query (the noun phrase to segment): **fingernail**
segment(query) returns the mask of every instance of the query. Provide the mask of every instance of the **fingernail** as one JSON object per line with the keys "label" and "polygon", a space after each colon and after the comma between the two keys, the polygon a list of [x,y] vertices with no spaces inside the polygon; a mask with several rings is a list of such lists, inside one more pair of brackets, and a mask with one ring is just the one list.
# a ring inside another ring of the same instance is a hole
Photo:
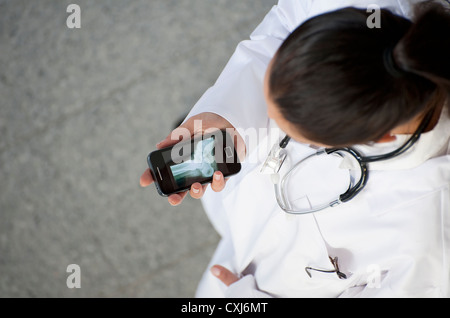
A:
{"label": "fingernail", "polygon": [[177,196],[176,194],[174,195],[168,199],[169,203],[173,206],[177,206],[180,202],[175,198],[173,197]]}
{"label": "fingernail", "polygon": [[192,191],[197,194],[198,193],[200,192],[200,189],[193,187],[192,186]]}
{"label": "fingernail", "polygon": [[221,177],[220,173],[217,173],[217,171],[214,175],[215,180],[220,181]]}
{"label": "fingernail", "polygon": [[217,277],[221,275],[221,271],[220,268],[213,266],[211,269],[211,273],[215,276]]}

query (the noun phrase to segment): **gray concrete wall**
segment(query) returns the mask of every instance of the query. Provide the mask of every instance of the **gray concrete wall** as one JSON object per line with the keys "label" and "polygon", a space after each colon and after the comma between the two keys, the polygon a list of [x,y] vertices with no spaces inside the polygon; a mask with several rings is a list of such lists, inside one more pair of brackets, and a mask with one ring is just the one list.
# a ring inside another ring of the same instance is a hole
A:
{"label": "gray concrete wall", "polygon": [[[266,0],[0,0],[0,297],[191,297],[219,239],[203,212],[200,202],[189,198],[179,207],[171,207],[164,198],[159,197],[154,187],[143,189],[139,188],[139,178],[146,166],[146,156],[170,131],[174,122],[193,105],[207,88],[213,84],[240,40],[246,39],[276,1]],[[75,263],[81,267],[81,289],[70,289],[66,287],[67,265]],[[81,29],[68,29],[66,8],[72,2],[81,7]]]}

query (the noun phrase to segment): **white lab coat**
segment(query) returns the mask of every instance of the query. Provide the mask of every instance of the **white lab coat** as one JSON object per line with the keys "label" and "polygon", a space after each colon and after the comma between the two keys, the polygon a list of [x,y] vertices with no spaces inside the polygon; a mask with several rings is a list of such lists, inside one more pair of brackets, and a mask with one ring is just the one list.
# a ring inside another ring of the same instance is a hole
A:
{"label": "white lab coat", "polygon": [[[450,247],[450,123],[448,112],[444,111],[438,124],[433,131],[424,134],[412,150],[395,159],[370,165],[370,176],[366,188],[350,202],[309,215],[289,216],[280,209],[275,199],[273,184],[267,176],[260,173],[261,164],[274,142],[269,137],[261,139],[258,145],[247,145],[249,154],[240,174],[229,179],[224,191],[216,194],[208,189],[203,199],[206,212],[222,239],[210,263],[223,265],[243,277],[228,288],[206,269],[197,291],[197,297],[429,297],[449,297]],[[194,107],[188,117],[204,112],[214,112],[226,118],[244,137],[249,127],[265,128],[276,126],[267,117],[262,82],[268,64],[284,38],[307,18],[346,6],[366,8],[368,4],[376,3],[406,17],[410,17],[412,4],[419,1],[373,0],[364,1],[350,0],[329,1],[325,0],[280,0],[251,35],[251,39],[241,42],[215,85],[207,91]],[[366,155],[385,153],[400,146],[409,136],[398,136],[398,141],[385,144],[356,147]],[[305,267],[333,269],[329,257],[338,257],[340,270],[349,277],[343,281],[336,274],[312,272],[312,279],[306,274]],[[290,159],[296,160],[312,151],[308,146],[291,141],[288,147]]]}

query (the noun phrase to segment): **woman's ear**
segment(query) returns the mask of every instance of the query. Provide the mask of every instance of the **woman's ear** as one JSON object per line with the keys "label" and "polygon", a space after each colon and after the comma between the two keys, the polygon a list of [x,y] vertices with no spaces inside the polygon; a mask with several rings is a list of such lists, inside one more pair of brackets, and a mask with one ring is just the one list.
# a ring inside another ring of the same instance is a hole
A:
{"label": "woman's ear", "polygon": [[396,136],[391,133],[388,133],[383,136],[383,137],[376,141],[376,143],[384,143],[391,142],[396,140]]}

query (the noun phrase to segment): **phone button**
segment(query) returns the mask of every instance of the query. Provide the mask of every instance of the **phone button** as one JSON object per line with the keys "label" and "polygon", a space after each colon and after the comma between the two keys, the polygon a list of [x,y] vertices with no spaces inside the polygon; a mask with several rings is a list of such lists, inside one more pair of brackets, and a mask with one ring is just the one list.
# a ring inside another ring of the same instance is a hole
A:
{"label": "phone button", "polygon": [[226,146],[228,147],[225,147],[225,153],[227,158],[229,158],[233,157],[233,151],[230,146]]}
{"label": "phone button", "polygon": [[161,180],[163,179],[160,171],[159,167],[157,167],[157,171]]}

